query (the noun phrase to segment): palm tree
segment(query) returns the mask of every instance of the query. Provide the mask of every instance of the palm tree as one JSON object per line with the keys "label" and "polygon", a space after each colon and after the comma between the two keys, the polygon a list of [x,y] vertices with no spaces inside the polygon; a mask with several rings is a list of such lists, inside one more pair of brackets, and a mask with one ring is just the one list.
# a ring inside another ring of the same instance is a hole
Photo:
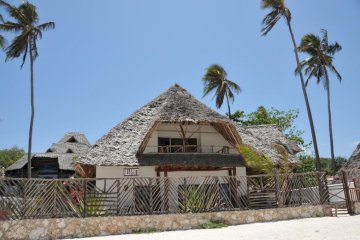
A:
{"label": "palm tree", "polygon": [[296,69],[297,74],[304,69],[304,73],[308,76],[306,83],[307,87],[309,79],[313,77],[316,78],[318,84],[322,82],[327,93],[328,113],[328,119],[330,139],[331,154],[331,158],[333,174],[334,176],[336,173],[336,166],[334,154],[334,150],[333,141],[331,109],[330,88],[330,83],[328,71],[332,71],[340,82],[342,80],[341,76],[333,64],[332,60],[335,53],[341,50],[341,46],[336,42],[333,44],[329,44],[328,39],[328,35],[326,30],[322,29],[322,38],[319,37],[313,34],[308,34],[303,37],[300,46],[298,47],[298,51],[306,53],[310,56],[304,60],[300,64],[300,69]]}
{"label": "palm tree", "polygon": [[[291,13],[289,9],[285,6],[285,0],[262,0],[261,5],[263,9],[269,9],[270,11],[264,18],[262,22],[263,27],[261,28],[262,35],[267,35],[281,18],[284,18],[286,22],[291,38],[294,50],[297,67],[301,66],[297,50],[297,46],[293,32],[291,24]],[[306,105],[311,131],[315,154],[317,171],[321,171],[321,167],[320,160],[317,143],[316,136],[312,115],[305,84],[304,78],[302,72],[299,72],[302,90]]]}
{"label": "palm tree", "polygon": [[241,89],[236,83],[228,79],[227,78],[227,73],[223,67],[217,64],[213,64],[207,68],[206,72],[202,79],[204,84],[203,97],[207,96],[211,92],[215,90],[214,98],[216,96],[216,106],[218,109],[222,106],[225,96],[227,102],[228,112],[228,116],[231,120],[230,101],[234,102],[234,91],[236,94],[240,93]]}
{"label": "palm tree", "polygon": [[31,117],[29,130],[28,153],[28,172],[27,174],[30,179],[31,175],[31,159],[32,137],[35,110],[34,105],[34,70],[33,72],[34,62],[38,56],[37,41],[42,38],[42,32],[48,30],[55,28],[55,22],[47,22],[42,24],[38,24],[39,20],[35,6],[27,2],[20,4],[19,7],[15,7],[4,1],[0,0],[0,6],[3,6],[10,17],[12,17],[15,21],[6,21],[0,25],[0,31],[18,33],[18,35],[14,38],[9,46],[5,49],[6,57],[6,61],[22,56],[22,62],[21,66],[22,68],[29,54],[30,66],[31,104]]}

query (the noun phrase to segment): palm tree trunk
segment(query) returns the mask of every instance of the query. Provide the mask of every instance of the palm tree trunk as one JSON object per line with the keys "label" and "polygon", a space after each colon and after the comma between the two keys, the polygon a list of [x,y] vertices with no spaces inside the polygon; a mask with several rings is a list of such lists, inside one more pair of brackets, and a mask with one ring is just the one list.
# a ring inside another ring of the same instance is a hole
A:
{"label": "palm tree trunk", "polygon": [[[310,125],[313,143],[314,147],[316,162],[316,169],[317,171],[321,171],[321,167],[320,160],[317,143],[315,130],[310,106],[306,89],[306,87],[302,72],[303,71],[299,71],[302,89],[306,105],[307,112]],[[297,45],[295,39],[292,29],[290,21],[290,20],[287,16],[287,23],[291,37],[294,49],[295,56],[298,69],[300,69],[300,63],[297,49]]]}
{"label": "palm tree trunk", "polygon": [[327,71],[325,68],[325,75],[327,83],[327,90],[326,88],[327,93],[328,111],[328,121],[329,127],[330,141],[331,157],[332,173],[333,177],[336,173],[336,166],[334,154],[333,136],[332,127],[332,120],[331,107],[330,88],[330,83]]}
{"label": "palm tree trunk", "polygon": [[230,120],[231,120],[231,116],[230,105],[229,101],[228,94],[229,93],[225,92],[226,100],[227,100],[228,114]]}
{"label": "palm tree trunk", "polygon": [[34,117],[35,113],[34,98],[34,85],[33,66],[34,62],[33,51],[33,46],[31,42],[30,44],[30,68],[31,80],[30,78],[31,84],[31,116],[29,132],[28,149],[28,158],[27,173],[27,177],[29,178],[33,177],[31,175],[31,158],[32,140],[32,136]]}

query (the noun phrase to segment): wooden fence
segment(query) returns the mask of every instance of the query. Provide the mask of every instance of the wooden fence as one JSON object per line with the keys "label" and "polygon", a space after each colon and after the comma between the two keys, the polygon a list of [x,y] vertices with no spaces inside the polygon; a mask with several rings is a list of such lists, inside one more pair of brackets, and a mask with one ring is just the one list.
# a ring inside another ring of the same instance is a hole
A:
{"label": "wooden fence", "polygon": [[0,211],[9,219],[56,218],[73,217],[110,216],[149,214],[157,214],[220,211],[240,210],[299,206],[305,204],[318,205],[327,203],[329,197],[324,173],[307,173],[303,174],[283,174],[261,175],[242,177],[185,177],[173,178],[169,177],[149,178],[90,179],[28,179],[0,178]]}

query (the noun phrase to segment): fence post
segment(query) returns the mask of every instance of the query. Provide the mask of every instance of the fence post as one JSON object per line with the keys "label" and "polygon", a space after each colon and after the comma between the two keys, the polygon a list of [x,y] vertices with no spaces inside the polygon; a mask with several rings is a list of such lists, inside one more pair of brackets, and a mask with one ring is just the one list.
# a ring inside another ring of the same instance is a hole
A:
{"label": "fence post", "polygon": [[279,170],[277,169],[274,170],[275,174],[275,189],[276,193],[275,193],[276,195],[277,207],[279,207],[279,204],[280,200],[279,202],[280,187],[279,172]]}
{"label": "fence post", "polygon": [[220,188],[219,177],[215,176],[214,179],[215,177],[216,191],[216,199],[217,203],[216,210],[219,211],[220,209],[220,199],[221,197],[220,192]]}
{"label": "fence post", "polygon": [[120,179],[117,179],[116,182],[117,186],[116,184],[117,194],[117,202],[116,200],[117,206],[116,205],[117,212],[117,216],[121,215],[120,214]]}
{"label": "fence post", "polygon": [[326,175],[324,173],[320,172],[316,172],[317,176],[319,190],[320,200],[320,204],[324,204],[326,201],[325,197],[326,197],[325,191],[324,184],[322,177],[322,175],[325,179],[326,177]]}
{"label": "fence post", "polygon": [[152,182],[152,178],[149,178],[149,184],[148,182],[149,192],[149,210],[150,210],[149,214],[153,214],[153,193]]}
{"label": "fence post", "polygon": [[349,214],[352,215],[354,214],[352,204],[352,202],[350,198],[350,190],[348,184],[348,176],[346,171],[342,170],[343,182],[345,198],[346,198],[346,203],[348,211]]}
{"label": "fence post", "polygon": [[84,210],[84,217],[87,217],[87,186],[86,179],[84,179],[83,184],[83,194]]}

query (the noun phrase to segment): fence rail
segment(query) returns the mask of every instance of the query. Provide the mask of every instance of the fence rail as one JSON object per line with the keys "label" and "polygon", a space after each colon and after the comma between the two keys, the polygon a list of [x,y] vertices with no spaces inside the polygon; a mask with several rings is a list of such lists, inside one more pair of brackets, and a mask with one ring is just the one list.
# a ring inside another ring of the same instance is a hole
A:
{"label": "fence rail", "polygon": [[73,217],[110,216],[178,213],[240,210],[299,206],[304,204],[317,205],[326,203],[329,199],[325,177],[325,173],[308,173],[304,174],[281,174],[234,177],[227,176],[221,177],[183,177],[175,178],[169,177],[147,178],[92,179],[26,179],[4,178],[0,179],[0,211],[5,212],[8,219],[56,218]]}

